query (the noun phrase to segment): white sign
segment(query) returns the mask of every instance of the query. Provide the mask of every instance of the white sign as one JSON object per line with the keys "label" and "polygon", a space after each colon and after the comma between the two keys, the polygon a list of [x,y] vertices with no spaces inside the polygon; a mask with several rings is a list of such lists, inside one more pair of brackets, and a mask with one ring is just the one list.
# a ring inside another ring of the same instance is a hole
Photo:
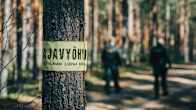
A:
{"label": "white sign", "polygon": [[43,65],[42,69],[44,70],[51,71],[86,71],[87,67],[87,44],[86,42],[74,41],[44,41],[43,44],[43,61],[42,65]]}

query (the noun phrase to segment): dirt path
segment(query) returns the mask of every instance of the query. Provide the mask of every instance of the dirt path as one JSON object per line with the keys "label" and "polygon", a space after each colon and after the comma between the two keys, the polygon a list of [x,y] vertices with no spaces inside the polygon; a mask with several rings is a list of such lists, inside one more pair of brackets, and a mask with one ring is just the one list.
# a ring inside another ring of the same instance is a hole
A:
{"label": "dirt path", "polygon": [[87,109],[85,110],[196,110],[196,70],[194,65],[192,69],[187,65],[182,65],[184,66],[179,65],[175,65],[175,68],[170,70],[168,79],[169,81],[169,89],[170,93],[168,97],[163,97],[162,96],[160,100],[154,100],[153,97],[153,88],[152,84],[153,82],[153,78],[150,71],[138,71],[133,73],[129,73],[129,72],[122,75],[121,76],[120,84],[122,88],[123,88],[121,93],[120,94],[116,94],[114,93],[110,95],[106,95],[103,90],[104,82],[103,80],[96,80],[91,82],[94,89],[88,91],[88,102]]}
{"label": "dirt path", "polygon": [[[88,101],[87,105],[86,110],[196,110],[196,65],[175,65],[174,68],[169,71],[169,76],[168,78],[169,82],[168,84],[170,93],[168,97],[163,97],[159,100],[154,100],[153,90],[153,78],[150,70],[139,70],[132,72],[122,72],[120,77],[120,84],[123,90],[118,94],[113,93],[109,95],[106,95],[103,89],[104,81],[100,79],[96,78],[87,80],[87,101]],[[17,101],[11,100],[0,100],[0,110],[17,110],[22,107],[23,110],[41,110],[41,98],[37,98],[29,96],[20,96]]]}

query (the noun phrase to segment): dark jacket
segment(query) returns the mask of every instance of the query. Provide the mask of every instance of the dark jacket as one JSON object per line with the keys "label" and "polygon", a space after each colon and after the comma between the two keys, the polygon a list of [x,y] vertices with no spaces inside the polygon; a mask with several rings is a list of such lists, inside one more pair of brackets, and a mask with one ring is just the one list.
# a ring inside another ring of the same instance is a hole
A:
{"label": "dark jacket", "polygon": [[108,44],[103,48],[101,57],[102,63],[104,67],[115,67],[113,66],[118,67],[121,63],[121,62],[119,54],[117,50],[113,45],[109,44]]}
{"label": "dark jacket", "polygon": [[155,68],[159,69],[162,68],[166,68],[167,63],[168,64],[171,65],[170,59],[166,48],[161,44],[158,43],[157,46],[156,46],[151,49],[150,56],[150,62],[154,69]]}

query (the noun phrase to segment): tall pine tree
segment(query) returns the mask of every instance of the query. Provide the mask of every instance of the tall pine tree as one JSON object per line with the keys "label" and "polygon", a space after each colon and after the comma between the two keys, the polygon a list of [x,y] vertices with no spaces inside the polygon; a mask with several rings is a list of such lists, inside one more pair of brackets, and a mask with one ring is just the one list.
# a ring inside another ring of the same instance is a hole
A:
{"label": "tall pine tree", "polygon": [[[84,40],[83,36],[84,32],[84,19],[83,0],[44,0],[43,3],[43,12],[44,10],[43,17],[43,27],[44,41],[82,41]],[[84,83],[84,76],[83,72],[77,71],[79,72],[72,72],[64,71],[60,72],[54,71],[43,71],[43,91],[42,96],[43,106],[43,110],[84,110],[85,108],[85,104]]]}

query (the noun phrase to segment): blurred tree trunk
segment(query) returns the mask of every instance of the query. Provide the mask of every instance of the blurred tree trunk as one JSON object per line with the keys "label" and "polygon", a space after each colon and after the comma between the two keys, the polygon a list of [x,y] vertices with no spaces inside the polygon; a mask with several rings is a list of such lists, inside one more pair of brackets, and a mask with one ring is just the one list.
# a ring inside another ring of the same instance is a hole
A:
{"label": "blurred tree trunk", "polygon": [[92,23],[93,21],[92,27],[93,31],[92,32],[92,51],[91,55],[92,53],[91,57],[91,61],[92,65],[91,63],[91,69],[97,62],[97,44],[98,40],[97,42],[98,35],[97,37],[98,27],[98,11],[97,0],[93,0],[92,5]]}
{"label": "blurred tree trunk", "polygon": [[[131,49],[130,44],[131,43],[133,43],[133,21],[134,23],[133,18],[133,8],[134,10],[133,6],[133,2],[134,1],[130,0],[128,2],[128,37],[130,41],[129,46]],[[130,56],[131,55],[128,55],[128,59],[127,60],[131,61]],[[130,61],[129,63],[131,63]],[[132,53],[132,52],[131,51],[131,53]]]}
{"label": "blurred tree trunk", "polygon": [[[140,16],[141,22],[141,29],[142,33],[141,34],[142,38],[141,36],[142,44],[141,49],[142,55],[141,60],[144,61],[148,61],[148,57],[149,51],[151,47],[151,40],[152,30],[151,26],[152,28],[151,23],[152,25],[151,20],[151,11],[152,13],[151,9],[152,11],[151,6],[152,8],[150,1],[144,1],[140,3],[140,9],[141,15],[140,13],[141,18]],[[153,0],[151,0],[152,3]],[[147,8],[144,8],[145,7]]]}
{"label": "blurred tree trunk", "polygon": [[[11,50],[10,56],[12,60],[14,58],[15,59],[16,55],[16,0],[11,0],[11,11],[12,9],[11,14],[12,14],[11,19],[11,24],[13,25],[10,25],[10,29],[9,33],[10,32],[9,44],[10,52]],[[12,80],[16,81],[17,77],[16,70],[17,66],[16,68],[16,60],[14,60],[13,60],[11,64],[12,68],[11,67],[12,76]]]}
{"label": "blurred tree trunk", "polygon": [[128,60],[129,56],[128,58],[129,54],[129,41],[128,30],[129,32],[128,28],[128,24],[127,26],[128,22],[128,11],[129,7],[128,4],[128,0],[123,0],[122,3],[121,10],[122,8],[123,22],[122,20],[123,26],[122,32],[123,30],[122,35],[122,46],[123,50],[122,48],[122,53],[121,57],[123,58],[125,66],[126,65],[127,65],[131,62]]}
{"label": "blurred tree trunk", "polygon": [[32,15],[33,17],[32,13],[32,9],[31,2],[28,1],[27,5],[26,3],[25,18],[25,23],[26,25],[25,32],[26,30],[25,34],[27,42],[26,48],[27,52],[27,57],[26,61],[27,65],[26,66],[26,70],[30,70],[28,71],[32,70],[33,66],[33,47],[34,39],[32,38],[34,38],[33,34],[34,36],[33,29],[33,20]]}
{"label": "blurred tree trunk", "polygon": [[138,62],[140,61],[140,57],[141,41],[141,35],[140,22],[139,9],[137,5],[138,4],[132,1],[129,1],[129,10],[128,25],[128,35],[131,42],[131,61],[134,62]]}
{"label": "blurred tree trunk", "polygon": [[22,17],[22,62],[21,67],[23,72],[26,68],[27,62],[27,53],[28,51],[26,47],[27,43],[27,33],[26,28],[27,24],[26,21],[25,17],[26,19],[26,14],[28,6],[27,7],[28,1],[29,0],[23,0],[22,3],[23,9],[23,11],[22,14],[23,12]]}
{"label": "blurred tree trunk", "polygon": [[[43,3],[44,8],[43,6],[44,11],[43,16],[43,27],[44,41],[65,41],[63,40],[72,41],[82,41],[84,40],[83,36],[84,26],[84,5],[82,0],[63,0],[59,1],[53,0],[44,0]],[[82,72],[70,72],[66,71],[62,72],[52,71],[43,71],[43,87],[42,98],[43,110],[84,110],[85,108],[85,95],[84,90],[84,73]]]}
{"label": "blurred tree trunk", "polygon": [[[0,58],[1,60],[2,52],[1,54],[2,49],[3,37],[3,24],[4,10],[3,12],[4,8],[3,9],[4,5],[4,0],[0,0],[0,7],[1,5],[0,10]],[[2,67],[2,66],[0,62],[0,71]]]}
{"label": "blurred tree trunk", "polygon": [[42,64],[42,57],[41,60],[38,60],[39,56],[40,56],[44,55],[42,53],[43,44],[42,46],[43,42],[43,13],[42,15],[43,11],[43,6],[41,1],[39,1],[39,17],[38,15],[39,19],[39,29],[38,27],[39,31],[38,44],[38,51],[37,58],[38,62],[37,60],[39,71],[38,77],[39,85],[39,89],[38,87],[39,91],[42,91],[42,79],[43,75],[41,70]]}
{"label": "blurred tree trunk", "polygon": [[22,31],[23,27],[22,23],[23,25],[23,0],[17,0],[16,3],[16,35],[17,33],[16,43],[17,47],[16,45],[16,55],[17,53],[16,58],[16,80],[17,82],[21,80],[20,79],[22,78],[22,52],[23,48],[22,50],[23,45],[22,38],[23,33]]}
{"label": "blurred tree trunk", "polygon": [[188,4],[188,0],[182,0],[181,2],[180,0],[179,9],[180,7],[179,12],[180,10],[179,15],[179,20],[178,18],[179,22],[178,20],[179,24],[179,33],[182,45],[181,48],[180,47],[182,54],[183,52],[184,60],[187,64],[188,63],[190,58],[189,57],[189,18],[190,16]]}
{"label": "blurred tree trunk", "polygon": [[129,0],[128,3],[128,36],[131,41],[133,38],[133,4],[131,0]]}
{"label": "blurred tree trunk", "polygon": [[84,0],[84,9],[85,21],[85,25],[84,34],[85,40],[89,39],[89,9],[90,11],[89,6],[89,0]]}
{"label": "blurred tree trunk", "polygon": [[[165,29],[165,44],[169,47],[170,47],[170,42],[171,38],[170,33],[170,17],[171,19],[170,12],[170,3],[169,5],[168,1],[164,4],[166,4],[165,11],[165,16],[166,14],[165,18],[166,22]],[[170,49],[171,48],[169,48],[169,49]]]}
{"label": "blurred tree trunk", "polygon": [[34,35],[33,39],[34,37],[33,42],[34,40],[33,47],[33,72],[32,70],[33,74],[33,79],[37,79],[40,72],[40,67],[38,66],[42,66],[38,64],[39,61],[37,60],[41,60],[39,57],[38,51],[40,50],[39,41],[40,40],[42,39],[38,38],[42,36],[39,35],[39,29],[40,29],[39,25],[40,21],[39,16],[40,16],[39,14],[40,10],[39,1],[37,0],[31,0],[32,9],[33,23],[33,31]]}
{"label": "blurred tree trunk", "polygon": [[152,30],[151,28],[150,42],[149,42],[151,47],[156,45],[158,38],[158,5],[157,5],[155,0],[152,0],[150,3],[151,7],[152,5],[151,9],[151,13],[150,11],[151,17],[151,21],[152,27],[151,25]]}
{"label": "blurred tree trunk", "polygon": [[139,10],[137,6],[136,5],[138,4],[133,5],[136,7],[132,10],[133,21],[132,34],[131,41],[132,41],[131,56],[131,61],[133,62],[137,62],[137,64],[140,60],[141,43],[141,35],[140,22],[140,18],[139,13],[138,9]]}
{"label": "blurred tree trunk", "polygon": [[141,24],[140,19],[140,12],[138,7],[136,3],[136,8],[134,12],[133,11],[134,15],[134,30],[135,42],[134,40],[135,44],[134,42],[135,48],[133,52],[135,53],[135,58],[133,60],[138,63],[140,62],[140,58],[141,54],[140,56],[141,48],[141,43],[142,45],[141,36],[141,31],[140,22]]}
{"label": "blurred tree trunk", "polygon": [[[194,43],[195,39],[194,35],[194,31],[190,31],[189,42],[190,50],[189,55],[190,53],[189,57],[190,55],[190,61],[193,62],[194,62]],[[194,27],[192,26],[190,26],[190,30],[194,30]]]}
{"label": "blurred tree trunk", "polygon": [[0,96],[3,97],[7,97],[7,93],[8,93],[7,89],[8,73],[8,69],[7,71],[8,65],[7,65],[9,62],[9,29],[8,25],[10,24],[10,10],[11,12],[10,8],[11,4],[10,5],[11,1],[9,0],[5,0],[7,1],[3,1],[1,5],[2,6],[4,7],[3,13],[4,11],[3,22],[3,31],[2,33],[3,35],[2,50],[1,62],[2,68],[0,72],[0,80],[1,78],[0,85],[0,93],[1,91]]}
{"label": "blurred tree trunk", "polygon": [[116,0],[115,3],[115,10],[114,8],[115,12],[115,27],[114,25],[115,31],[115,41],[116,47],[123,49],[121,48],[122,46],[122,37],[123,33],[122,35],[123,29],[123,21],[122,6],[122,2],[120,0]]}
{"label": "blurred tree trunk", "polygon": [[108,37],[112,37],[113,27],[113,6],[114,8],[113,4],[113,0],[109,0],[108,7]]}
{"label": "blurred tree trunk", "polygon": [[[90,39],[90,17],[89,13],[90,9],[89,4],[89,0],[84,0],[84,12],[85,18],[84,17],[85,21],[84,35],[85,41],[90,42],[91,42]],[[91,59],[91,52],[92,54],[91,50],[89,53],[88,51],[88,55],[89,57],[90,56],[89,58],[88,56],[88,62],[88,66],[92,67],[91,63],[92,63]],[[88,49],[91,49],[91,45],[88,45]]]}

